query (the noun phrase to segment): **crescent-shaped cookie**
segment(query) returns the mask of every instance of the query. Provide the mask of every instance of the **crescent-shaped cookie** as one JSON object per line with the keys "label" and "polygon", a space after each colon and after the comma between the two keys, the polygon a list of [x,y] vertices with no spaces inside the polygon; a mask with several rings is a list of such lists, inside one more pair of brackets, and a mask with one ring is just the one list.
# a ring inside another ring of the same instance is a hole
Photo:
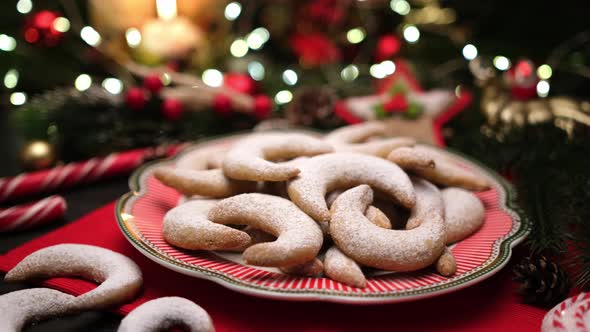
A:
{"label": "crescent-shaped cookie", "polygon": [[445,211],[446,238],[447,244],[458,242],[466,238],[479,229],[483,224],[485,217],[485,209],[479,198],[471,192],[465,190],[460,188],[448,188],[441,190],[442,198],[444,203]]}
{"label": "crescent-shaped cookie", "polygon": [[175,189],[187,196],[191,196],[196,195],[215,198],[223,198],[246,192],[255,190],[257,183],[255,182],[235,180],[227,178],[221,169],[205,170],[197,170],[180,168],[176,168],[168,166],[158,167],[154,172],[154,177],[167,186]]}
{"label": "crescent-shaped cookie", "polygon": [[336,152],[354,152],[377,156],[377,157],[386,158],[391,151],[403,147],[409,147],[413,146],[417,143],[414,139],[406,137],[397,137],[395,138],[387,138],[370,142],[351,144],[333,144]]}
{"label": "crescent-shaped cookie", "polygon": [[362,184],[367,184],[384,193],[403,206],[409,208],[413,207],[416,201],[414,190],[411,182],[407,175],[396,165],[386,160],[377,157],[355,153],[331,153],[310,158],[302,166],[300,175],[288,183],[287,188],[289,196],[294,203],[318,222],[330,222],[330,213],[326,204],[325,197],[326,193],[338,189],[345,189]]}
{"label": "crescent-shaped cookie", "polygon": [[406,170],[412,170],[424,168],[435,168],[435,163],[433,157],[429,154],[410,147],[401,147],[393,150],[386,158],[395,163],[403,169]]}
{"label": "crescent-shaped cookie", "polygon": [[251,135],[241,140],[234,145],[227,153],[223,161],[223,170],[225,175],[233,179],[255,181],[285,181],[295,176],[299,173],[299,168],[293,164],[278,163],[270,162],[285,160],[303,156],[311,156],[331,152],[333,149],[330,144],[319,139],[304,134],[292,133],[283,134],[279,133],[262,133]]}
{"label": "crescent-shaped cookie", "polygon": [[340,251],[336,246],[332,246],[325,254],[324,263],[324,273],[331,279],[345,284],[354,287],[364,288],[366,285],[366,279],[359,265],[353,260]]}
{"label": "crescent-shaped cookie", "polygon": [[308,277],[320,277],[323,273],[324,269],[323,262],[316,258],[312,260],[312,261],[297,265],[286,267],[280,267],[281,271],[287,274]]}
{"label": "crescent-shaped cookie", "polygon": [[435,186],[423,180],[413,180],[416,193],[416,204],[411,213],[410,219],[418,219],[422,220],[419,227],[411,230],[387,230],[373,224],[363,214],[373,199],[373,193],[370,187],[366,185],[361,185],[345,192],[337,198],[331,208],[332,218],[330,222],[330,232],[334,241],[340,250],[359,264],[386,270],[405,271],[413,271],[433,264],[441,255],[445,247],[445,240],[442,199],[439,191]]}
{"label": "crescent-shaped cookie", "polygon": [[168,211],[164,217],[163,226],[163,237],[169,243],[175,246],[191,250],[233,250],[246,247],[251,243],[251,238],[247,233],[227,226],[215,223],[209,220],[207,215],[218,201],[216,200],[193,200],[184,203]]}
{"label": "crescent-shaped cookie", "polygon": [[387,127],[383,122],[377,121],[371,121],[342,127],[331,132],[324,137],[325,140],[331,143],[337,144],[342,143],[361,143],[372,137],[385,136]]}
{"label": "crescent-shaped cookie", "polygon": [[183,327],[185,331],[196,332],[212,332],[215,330],[210,316],[202,307],[187,299],[179,297],[164,297],[146,302],[139,306],[128,314],[122,321],[117,331],[120,332],[152,332],[166,330],[176,327]]}
{"label": "crescent-shaped cookie", "polygon": [[[399,149],[393,150],[387,158],[397,164],[402,168],[438,185],[459,187],[470,190],[477,191],[487,190],[490,186],[487,180],[463,168],[447,157],[431,149],[421,146],[417,146],[410,150],[405,149],[400,152]],[[433,160],[435,165],[433,168],[427,167],[415,167],[418,163],[426,157]]]}
{"label": "crescent-shaped cookie", "polygon": [[45,320],[45,319],[70,313],[76,310],[73,305],[74,296],[55,290],[47,288],[32,288],[8,293],[0,296],[0,331],[7,332],[19,332],[28,322]]}
{"label": "crescent-shaped cookie", "polygon": [[139,292],[143,281],[141,272],[138,266],[129,258],[113,251],[95,246],[78,244],[59,244],[38,250],[27,256],[6,274],[5,281],[25,281],[37,278],[74,276],[91,280],[100,284],[98,287],[75,298],[72,303],[75,308],[80,310],[104,308],[130,300]]}
{"label": "crescent-shaped cookie", "polygon": [[323,234],[316,222],[299,209],[296,205],[286,199],[280,197],[255,193],[238,195],[222,200],[211,209],[208,215],[210,220],[223,224],[242,224],[258,228],[277,237],[275,241],[252,245],[243,252],[243,259],[248,264],[263,266],[271,266],[282,267],[302,264],[310,261],[316,257],[323,243]]}
{"label": "crescent-shaped cookie", "polygon": [[456,260],[454,256],[451,251],[447,248],[445,248],[441,256],[436,260],[435,267],[438,273],[444,276],[449,276],[453,275],[456,271]]}
{"label": "crescent-shaped cookie", "polygon": [[200,148],[195,149],[182,154],[178,159],[176,163],[176,167],[185,169],[200,170],[215,169],[221,167],[221,160],[229,148],[228,146],[223,145],[219,146]]}
{"label": "crescent-shaped cookie", "polygon": [[335,130],[325,136],[324,140],[330,143],[334,146],[336,152],[353,152],[373,155],[384,158],[393,150],[405,146],[414,146],[416,142],[413,138],[402,137],[378,139],[374,141],[367,142],[367,139],[384,136],[387,130],[386,124],[379,122],[364,122],[366,123],[357,124],[343,127]]}

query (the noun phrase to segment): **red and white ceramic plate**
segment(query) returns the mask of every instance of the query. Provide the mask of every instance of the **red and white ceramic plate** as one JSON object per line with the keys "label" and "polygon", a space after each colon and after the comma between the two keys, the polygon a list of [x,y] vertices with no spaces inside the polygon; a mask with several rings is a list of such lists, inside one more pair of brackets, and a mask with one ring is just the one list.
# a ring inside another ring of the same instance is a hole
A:
{"label": "red and white ceramic plate", "polygon": [[[367,287],[362,289],[355,288],[324,278],[293,277],[283,274],[276,269],[258,267],[246,265],[241,261],[239,254],[231,254],[184,250],[170,245],[162,237],[162,222],[164,214],[185,199],[178,192],[159,183],[152,175],[156,166],[175,164],[176,158],[152,163],[137,170],[129,179],[131,191],[119,199],[116,212],[118,223],[122,232],[132,245],[149,258],[162,266],[184,274],[213,281],[236,291],[256,296],[286,300],[311,301],[327,301],[344,303],[365,304],[400,302],[430,297],[459,290],[484,280],[500,270],[510,259],[512,247],[522,241],[530,229],[524,216],[516,206],[514,188],[492,171],[460,154],[446,150],[439,150],[451,157],[455,158],[466,167],[486,177],[492,184],[492,189],[478,194],[487,209],[483,227],[473,235],[455,245],[451,249],[457,260],[457,273],[449,278],[438,275],[427,269],[410,273],[379,273],[368,276]],[[232,135],[196,144],[189,149],[213,149],[232,144],[243,135]]]}

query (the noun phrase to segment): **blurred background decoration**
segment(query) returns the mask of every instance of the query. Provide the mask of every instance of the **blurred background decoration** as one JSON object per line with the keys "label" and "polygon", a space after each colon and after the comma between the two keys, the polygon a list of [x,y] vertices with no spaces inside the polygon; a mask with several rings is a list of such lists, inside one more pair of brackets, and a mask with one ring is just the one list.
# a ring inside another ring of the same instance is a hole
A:
{"label": "blurred background decoration", "polygon": [[[590,142],[590,35],[584,1],[566,1],[366,0],[269,1],[265,0],[220,1],[208,0],[20,0],[0,2],[0,104],[21,138],[23,166],[35,169],[139,147],[180,142],[236,130],[301,126],[330,129],[355,120],[418,121],[413,131],[430,131],[431,120],[466,92],[473,96],[471,104],[444,128],[446,144],[473,156],[508,176],[518,187],[523,204],[536,224],[529,240],[532,255],[545,254],[548,261],[563,254],[569,246],[579,253],[574,263],[585,268],[574,272],[579,285],[587,287],[590,280]],[[403,68],[410,80],[421,82],[419,91],[393,79]]]}

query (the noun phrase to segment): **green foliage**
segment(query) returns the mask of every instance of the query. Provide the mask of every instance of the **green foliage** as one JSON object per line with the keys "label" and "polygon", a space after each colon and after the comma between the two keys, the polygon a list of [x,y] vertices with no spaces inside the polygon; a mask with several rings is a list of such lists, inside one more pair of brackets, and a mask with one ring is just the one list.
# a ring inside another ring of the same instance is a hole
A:
{"label": "green foliage", "polygon": [[153,97],[142,111],[137,112],[126,107],[119,96],[114,96],[95,86],[87,91],[81,93],[73,89],[61,89],[47,92],[36,97],[30,102],[14,112],[14,122],[21,130],[25,140],[40,139],[48,140],[56,145],[61,159],[65,161],[84,159],[117,151],[178,141],[194,140],[204,136],[220,134],[230,130],[250,128],[254,123],[253,118],[235,113],[231,119],[216,119],[216,115],[211,112],[186,112],[179,121],[170,121],[165,119],[160,112],[161,100]]}
{"label": "green foliage", "polygon": [[[587,133],[581,132],[570,139],[565,132],[551,123],[510,129],[502,128],[481,129],[488,127],[481,113],[474,107],[452,121],[450,126],[455,133],[449,140],[450,146],[477,158],[511,178],[519,193],[520,203],[534,223],[527,241],[532,254],[571,256],[571,263],[577,266],[581,271],[575,278],[578,285],[588,288],[590,284],[590,137]],[[493,134],[502,131],[501,142]],[[568,249],[576,249],[576,255],[568,255]],[[482,132],[491,133],[485,136]]]}

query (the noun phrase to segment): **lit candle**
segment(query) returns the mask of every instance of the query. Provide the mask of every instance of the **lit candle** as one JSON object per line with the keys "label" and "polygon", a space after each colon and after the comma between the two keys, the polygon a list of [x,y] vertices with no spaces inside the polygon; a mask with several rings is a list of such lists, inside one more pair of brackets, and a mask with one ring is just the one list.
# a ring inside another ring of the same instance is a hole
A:
{"label": "lit candle", "polygon": [[197,48],[203,38],[201,31],[185,17],[178,17],[176,0],[156,0],[156,6],[158,19],[152,20],[146,23],[141,30],[141,39],[140,50],[154,56],[164,59],[176,59],[185,57]]}

